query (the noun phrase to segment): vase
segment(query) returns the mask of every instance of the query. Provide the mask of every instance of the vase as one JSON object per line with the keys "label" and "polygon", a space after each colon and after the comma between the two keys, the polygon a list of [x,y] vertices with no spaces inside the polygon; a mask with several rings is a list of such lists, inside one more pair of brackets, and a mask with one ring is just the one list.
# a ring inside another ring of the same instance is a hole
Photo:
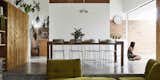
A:
{"label": "vase", "polygon": [[82,41],[82,39],[75,39],[75,43],[81,43]]}

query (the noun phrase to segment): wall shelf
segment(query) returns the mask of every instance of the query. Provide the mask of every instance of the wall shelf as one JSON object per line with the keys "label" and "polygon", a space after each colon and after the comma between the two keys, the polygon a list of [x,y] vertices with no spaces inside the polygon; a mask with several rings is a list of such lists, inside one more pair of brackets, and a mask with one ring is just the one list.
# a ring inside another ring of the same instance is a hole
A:
{"label": "wall shelf", "polygon": [[0,44],[0,47],[5,46],[7,45],[5,44]]}
{"label": "wall shelf", "polygon": [[5,58],[1,57],[0,56],[0,61],[7,60]]}
{"label": "wall shelf", "polygon": [[0,33],[5,33],[7,31],[3,30],[0,30]]}
{"label": "wall shelf", "polygon": [[4,17],[4,19],[7,19],[7,17]]}

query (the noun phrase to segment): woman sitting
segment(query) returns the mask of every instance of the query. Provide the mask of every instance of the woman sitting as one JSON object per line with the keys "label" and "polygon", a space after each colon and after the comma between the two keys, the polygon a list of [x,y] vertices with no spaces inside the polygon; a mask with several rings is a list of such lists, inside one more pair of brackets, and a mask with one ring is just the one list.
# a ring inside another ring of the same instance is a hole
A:
{"label": "woman sitting", "polygon": [[135,44],[135,42],[131,42],[129,47],[128,50],[128,59],[132,61],[139,60],[141,59],[141,57],[137,55],[136,56],[133,52]]}

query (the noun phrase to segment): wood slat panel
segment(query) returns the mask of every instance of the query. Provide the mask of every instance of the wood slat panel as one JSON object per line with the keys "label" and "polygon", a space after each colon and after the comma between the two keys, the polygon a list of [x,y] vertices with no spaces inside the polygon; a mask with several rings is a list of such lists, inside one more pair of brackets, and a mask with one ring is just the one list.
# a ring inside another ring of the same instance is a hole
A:
{"label": "wood slat panel", "polygon": [[48,40],[46,39],[41,39],[40,41],[39,39],[40,46],[39,51],[39,55],[42,56],[47,56],[47,44]]}
{"label": "wood slat panel", "polygon": [[158,0],[157,1],[157,21],[156,34],[156,49],[157,59],[158,59],[160,55],[159,56],[160,51],[159,46],[160,48],[160,32],[159,34],[160,30],[160,1]]}
{"label": "wood slat panel", "polygon": [[28,51],[28,15],[24,13],[23,12],[12,5],[8,3],[8,32],[7,39],[8,37],[7,44],[8,44],[7,51],[8,51],[7,56],[7,70],[13,69],[14,68],[18,66],[20,66],[28,62],[27,61],[28,55],[27,57]]}
{"label": "wood slat panel", "polygon": [[156,47],[157,59],[160,60],[160,0],[157,0],[157,21],[156,34]]}
{"label": "wood slat panel", "polygon": [[84,1],[82,0],[49,0],[50,3],[82,3]]}
{"label": "wood slat panel", "polygon": [[109,0],[49,0],[50,3],[109,3],[111,1]]}
{"label": "wood slat panel", "polygon": [[86,3],[109,3],[111,1],[109,0],[85,0]]}
{"label": "wood slat panel", "polygon": [[11,33],[15,30],[14,29],[13,25],[14,27],[14,21],[13,23],[14,19],[15,13],[13,13],[15,10],[16,9],[12,7],[14,6],[8,6],[8,22],[10,22],[8,25],[8,29],[7,34],[8,32],[7,38],[8,36],[7,43],[8,41],[7,45],[8,43],[7,50],[7,54],[8,52],[7,57],[7,68],[9,68],[13,67],[14,59],[13,60],[14,56],[13,54],[14,52],[14,47],[12,47],[14,44],[14,33]]}

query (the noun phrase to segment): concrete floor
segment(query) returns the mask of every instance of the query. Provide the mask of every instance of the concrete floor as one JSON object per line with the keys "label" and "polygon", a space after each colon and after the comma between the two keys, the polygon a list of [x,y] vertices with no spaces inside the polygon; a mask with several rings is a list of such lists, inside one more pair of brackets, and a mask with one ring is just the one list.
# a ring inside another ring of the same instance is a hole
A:
{"label": "concrete floor", "polygon": [[[129,61],[125,59],[125,63],[123,67],[121,67],[120,62],[120,57],[118,57],[118,61],[116,64],[112,59],[110,60],[98,60],[86,61],[82,61],[82,72],[84,76],[108,76],[112,75],[110,76],[119,75],[123,75],[136,74],[134,75],[143,74],[144,72],[147,61],[151,58],[153,59],[156,57],[152,54],[153,55],[149,54],[144,54],[146,55],[139,55],[142,56],[142,59],[138,61]],[[8,72],[15,75],[24,75],[22,74],[27,75],[25,74],[30,75],[38,75],[45,76],[46,74],[46,58],[44,57],[32,57],[31,61],[32,62],[21,67],[11,71]],[[1,78],[0,80],[2,80]]]}
{"label": "concrete floor", "polygon": [[[138,61],[129,61],[124,63],[128,63],[129,64],[122,67],[119,64],[121,63],[117,63],[102,61],[88,61],[82,62],[82,74],[85,76],[91,76],[108,77],[112,77],[116,78],[120,76],[139,75],[137,76],[145,74],[144,73],[145,66],[147,61],[145,60],[143,60]],[[10,71],[5,73],[5,78],[4,80],[34,80],[47,80],[45,79],[46,77],[46,63],[29,63],[31,64],[27,64],[21,67]]]}
{"label": "concrete floor", "polygon": [[2,80],[2,74],[0,74],[0,80]]}
{"label": "concrete floor", "polygon": [[[145,69],[145,67],[147,60],[142,60],[138,61],[129,61],[124,63],[126,63],[128,64],[122,67],[121,68],[120,63],[109,62],[105,61],[88,61],[82,62],[82,71],[83,75],[100,75],[115,74],[143,74]],[[33,62],[35,63],[30,63],[18,68],[11,71],[9,72],[20,74],[46,74],[46,63],[37,63]]]}
{"label": "concrete floor", "polygon": [[[153,54],[138,54],[140,55],[142,59],[138,61],[128,61],[127,57],[125,57],[124,62],[125,60],[124,65],[125,66],[121,67],[120,62],[120,55],[118,55],[118,62],[116,63],[115,64],[113,58],[106,60],[100,60],[96,59],[94,60],[82,61],[82,70],[84,71],[82,71],[84,75],[96,75],[100,74],[98,75],[105,74],[143,74],[145,69],[145,66],[148,60],[151,59],[155,59],[155,55]],[[32,57],[31,62],[34,63],[46,63],[46,57]]]}

